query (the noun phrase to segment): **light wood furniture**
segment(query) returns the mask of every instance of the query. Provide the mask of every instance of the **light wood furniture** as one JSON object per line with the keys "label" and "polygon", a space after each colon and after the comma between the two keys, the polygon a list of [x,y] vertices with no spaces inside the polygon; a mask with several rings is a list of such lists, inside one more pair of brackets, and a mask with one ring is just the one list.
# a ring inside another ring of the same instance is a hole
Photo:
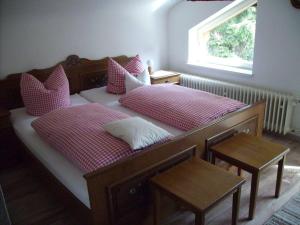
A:
{"label": "light wood furniture", "polygon": [[233,193],[232,220],[232,224],[236,225],[238,220],[241,187],[245,180],[226,171],[210,164],[203,160],[196,158],[192,158],[158,175],[151,179],[151,183],[153,184],[154,198],[154,225],[160,225],[160,199],[162,194],[168,195],[170,197],[180,204],[188,208],[196,214],[196,225],[205,225],[205,216],[206,212],[216,205],[216,204],[229,195]]}
{"label": "light wood furniture", "polygon": [[[173,166],[179,162],[188,159],[194,150],[190,147],[196,145],[196,153],[198,157],[203,157],[207,148],[206,144],[206,140],[220,133],[225,134],[232,131],[241,132],[247,130],[254,135],[261,136],[262,132],[264,116],[265,102],[258,102],[252,105],[247,106],[237,111],[228,114],[203,126],[184,133],[173,140],[163,144],[154,146],[148,151],[142,151],[132,156],[84,175],[87,183],[91,208],[88,208],[83,204],[62,184],[57,180],[35,156],[31,154],[27,148],[23,147],[25,156],[30,161],[30,165],[34,166],[42,179],[47,183],[49,187],[53,186],[54,193],[58,194],[61,199],[68,204],[68,208],[74,208],[76,215],[86,216],[85,225],[91,220],[94,225],[140,224],[149,214],[148,206],[151,201],[148,182],[151,177],[159,171]],[[106,85],[107,81],[107,58],[96,60],[90,60],[73,55],[68,57],[65,61],[61,62],[50,68],[28,71],[38,79],[44,81],[52,71],[56,65],[61,64],[64,68],[69,81],[71,94],[78,93],[83,90],[94,88]],[[20,81],[21,73],[7,76],[5,80],[0,80],[0,107],[7,109],[11,109],[22,107],[23,103],[20,94]],[[130,58],[124,56],[114,57],[114,59],[121,64],[127,63]]]}
{"label": "light wood furniture", "polygon": [[175,72],[171,71],[167,71],[161,70],[155,72],[150,75],[151,79],[151,84],[159,84],[168,83],[179,84],[180,82],[180,75],[182,74]]}
{"label": "light wood furniture", "polygon": [[284,166],[285,157],[289,150],[288,148],[282,145],[272,142],[266,140],[260,137],[257,137],[243,133],[240,133],[229,138],[211,147],[210,150],[212,154],[212,163],[215,164],[216,157],[229,163],[239,168],[247,171],[252,174],[251,189],[250,198],[249,215],[249,219],[253,219],[255,214],[256,198],[258,190],[259,184],[259,180],[261,171],[273,164],[278,162],[277,180],[276,182],[275,197],[278,198],[280,194],[281,183]]}

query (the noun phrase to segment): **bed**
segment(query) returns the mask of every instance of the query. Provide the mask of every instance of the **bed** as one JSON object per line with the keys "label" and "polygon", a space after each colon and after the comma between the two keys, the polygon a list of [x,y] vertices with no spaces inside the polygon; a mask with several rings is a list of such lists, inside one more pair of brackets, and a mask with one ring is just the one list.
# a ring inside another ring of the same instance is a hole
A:
{"label": "bed", "polygon": [[[103,93],[103,88],[106,84],[106,64],[107,58],[99,60],[82,59],[77,56],[70,56],[65,61],[61,62],[69,79],[71,94],[80,93],[80,95],[72,95],[72,104],[86,104],[87,100],[103,104],[110,108],[125,112],[130,115],[138,115],[157,124],[176,136],[174,140],[154,147],[149,151],[139,153],[89,173],[84,174],[55,151],[50,149],[32,130],[28,124],[35,118],[26,115],[21,107],[23,106],[19,90],[20,74],[9,75],[6,79],[0,81],[0,103],[2,107],[12,110],[11,120],[18,138],[24,145],[24,151],[43,173],[41,177],[54,186],[57,193],[61,195],[64,201],[69,203],[68,205],[78,211],[83,218],[84,224],[104,225],[113,224],[141,224],[145,217],[149,216],[150,194],[148,183],[148,179],[157,173],[193,156],[204,157],[207,147],[221,138],[234,132],[245,132],[260,136],[262,132],[262,127],[264,115],[264,103],[260,102],[226,115],[204,126],[185,132],[136,113],[128,109],[123,108],[118,102],[119,97]],[[32,75],[36,75],[38,79],[45,80],[54,67],[46,69],[29,71]],[[121,64],[127,62],[129,58],[124,56],[114,58]],[[64,175],[57,172],[64,170]]]}

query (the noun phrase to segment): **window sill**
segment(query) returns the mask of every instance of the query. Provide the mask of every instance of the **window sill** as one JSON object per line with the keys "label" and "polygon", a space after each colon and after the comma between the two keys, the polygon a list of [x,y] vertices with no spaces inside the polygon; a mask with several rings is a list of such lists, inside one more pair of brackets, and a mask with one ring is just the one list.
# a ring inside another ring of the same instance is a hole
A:
{"label": "window sill", "polygon": [[192,66],[201,67],[209,68],[214,69],[225,71],[228,71],[237,74],[247,76],[253,76],[253,71],[249,69],[243,69],[235,67],[221,65],[205,63],[198,63],[188,62],[187,64]]}

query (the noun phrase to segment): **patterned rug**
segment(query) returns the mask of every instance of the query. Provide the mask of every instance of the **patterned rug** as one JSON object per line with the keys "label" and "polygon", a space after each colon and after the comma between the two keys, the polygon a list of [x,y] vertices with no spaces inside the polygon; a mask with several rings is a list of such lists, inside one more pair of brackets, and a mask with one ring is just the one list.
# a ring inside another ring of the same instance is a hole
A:
{"label": "patterned rug", "polygon": [[300,193],[299,193],[296,195],[290,200],[278,211],[274,214],[273,215],[264,225],[300,225]]}

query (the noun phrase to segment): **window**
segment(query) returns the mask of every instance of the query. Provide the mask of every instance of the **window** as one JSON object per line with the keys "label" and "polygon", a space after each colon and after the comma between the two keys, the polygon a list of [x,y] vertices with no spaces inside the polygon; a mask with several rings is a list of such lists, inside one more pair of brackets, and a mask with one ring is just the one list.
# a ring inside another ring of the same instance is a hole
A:
{"label": "window", "polygon": [[256,11],[255,0],[237,0],[226,7],[191,29],[189,33],[189,63],[192,64],[213,67],[238,71],[244,73],[252,73],[253,58],[254,52],[255,33],[256,27]]}

